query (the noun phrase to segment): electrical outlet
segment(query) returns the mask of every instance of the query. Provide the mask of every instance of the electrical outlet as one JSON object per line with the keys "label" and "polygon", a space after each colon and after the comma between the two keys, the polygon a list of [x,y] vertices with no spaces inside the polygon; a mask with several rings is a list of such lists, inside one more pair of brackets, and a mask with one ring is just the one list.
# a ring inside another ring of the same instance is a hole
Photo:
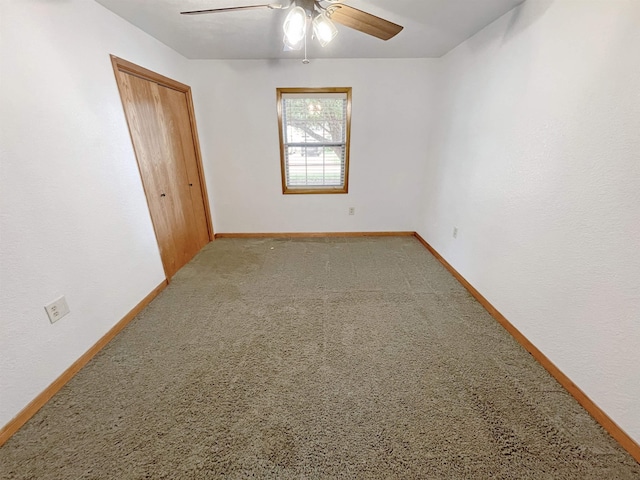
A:
{"label": "electrical outlet", "polygon": [[453,232],[453,237],[454,239],[457,238],[458,232],[458,228],[456,227],[454,227]]}
{"label": "electrical outlet", "polygon": [[55,300],[51,303],[45,306],[45,309],[48,315],[50,322],[54,323],[59,320],[70,312],[68,305],[64,296],[62,296]]}
{"label": "electrical outlet", "polygon": [[349,207],[348,213],[350,214],[348,215],[355,215],[355,207]]}

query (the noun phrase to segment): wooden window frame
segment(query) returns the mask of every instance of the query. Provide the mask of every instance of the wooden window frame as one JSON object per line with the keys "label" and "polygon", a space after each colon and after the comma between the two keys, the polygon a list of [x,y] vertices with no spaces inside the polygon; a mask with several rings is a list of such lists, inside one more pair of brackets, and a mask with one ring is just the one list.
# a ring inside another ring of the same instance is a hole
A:
{"label": "wooden window frame", "polygon": [[[281,166],[281,170],[282,190],[283,194],[348,194],[350,139],[352,99],[352,87],[324,87],[322,88],[277,88],[277,107],[279,134]],[[346,128],[345,149],[344,172],[344,181],[343,186],[338,188],[332,187],[316,187],[302,188],[288,187],[286,179],[285,154],[282,102],[283,94],[292,94],[336,93],[346,94],[347,103],[346,110]]]}

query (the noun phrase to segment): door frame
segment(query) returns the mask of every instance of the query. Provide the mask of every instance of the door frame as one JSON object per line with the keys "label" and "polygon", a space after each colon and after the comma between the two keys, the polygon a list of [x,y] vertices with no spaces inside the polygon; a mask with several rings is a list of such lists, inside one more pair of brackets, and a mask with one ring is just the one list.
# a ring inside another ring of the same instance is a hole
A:
{"label": "door frame", "polygon": [[[206,218],[209,241],[213,241],[215,237],[212,220],[202,161],[200,146],[195,117],[192,95],[190,86],[184,84],[123,59],[113,55],[110,55],[111,60],[121,101],[123,102],[123,92],[124,88],[119,77],[119,73],[129,74],[140,78],[180,92],[185,94],[187,101],[187,105],[191,129],[195,152],[196,162]],[[130,124],[125,111],[125,116],[139,172],[142,178],[138,156],[134,143]],[[157,241],[159,245],[156,229],[150,209],[149,211]],[[142,183],[147,201],[147,205],[149,209],[148,195],[143,180]],[[165,277],[169,278],[165,271]],[[125,107],[123,103],[123,112]]]}

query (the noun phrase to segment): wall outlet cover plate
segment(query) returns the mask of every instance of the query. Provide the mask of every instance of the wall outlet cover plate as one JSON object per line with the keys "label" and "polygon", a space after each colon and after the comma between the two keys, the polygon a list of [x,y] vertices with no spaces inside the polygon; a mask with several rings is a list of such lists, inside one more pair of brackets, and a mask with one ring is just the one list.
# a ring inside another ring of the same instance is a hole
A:
{"label": "wall outlet cover plate", "polygon": [[55,300],[51,303],[45,306],[45,309],[51,323],[54,323],[62,318],[70,312],[68,305],[64,296],[62,296]]}

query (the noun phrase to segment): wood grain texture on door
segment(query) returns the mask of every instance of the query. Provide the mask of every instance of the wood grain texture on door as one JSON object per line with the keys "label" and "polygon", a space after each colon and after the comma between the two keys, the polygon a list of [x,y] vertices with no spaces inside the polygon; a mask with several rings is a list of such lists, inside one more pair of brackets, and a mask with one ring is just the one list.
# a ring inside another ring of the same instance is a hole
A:
{"label": "wood grain texture on door", "polygon": [[165,113],[166,124],[171,130],[169,137],[172,141],[173,156],[184,159],[184,177],[180,177],[184,182],[183,201],[185,205],[190,204],[192,208],[191,214],[193,221],[193,241],[196,252],[209,242],[209,238],[204,201],[200,184],[200,177],[197,165],[193,134],[193,130],[191,126],[187,100],[185,94],[162,86],[160,90],[161,104]]}
{"label": "wood grain texture on door", "polygon": [[168,280],[210,241],[210,220],[198,154],[197,136],[190,109],[190,98],[183,88],[177,89],[167,82],[143,77],[126,69],[119,69],[114,60],[114,67],[122,101],[130,132],[166,276]]}

